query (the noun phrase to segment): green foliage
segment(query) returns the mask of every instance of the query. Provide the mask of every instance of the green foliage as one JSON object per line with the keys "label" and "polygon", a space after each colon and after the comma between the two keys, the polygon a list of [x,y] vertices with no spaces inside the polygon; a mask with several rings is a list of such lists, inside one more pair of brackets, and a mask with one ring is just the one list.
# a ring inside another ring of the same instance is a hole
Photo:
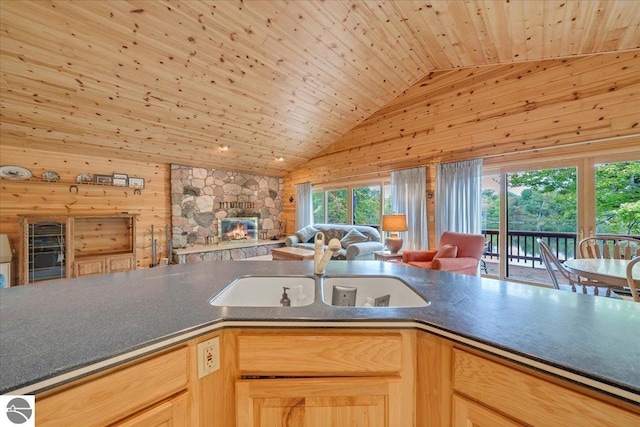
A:
{"label": "green foliage", "polygon": [[[530,171],[511,174],[507,176],[509,192],[507,196],[509,229],[514,230],[543,231],[558,231],[575,232],[577,228],[577,174],[575,168],[561,168],[555,169]],[[597,233],[640,234],[640,161],[600,164],[596,168],[596,199]],[[492,190],[484,190],[483,195],[483,225],[489,229],[497,229],[499,224],[499,196]]]}
{"label": "green foliage", "polygon": [[493,190],[484,190],[482,198],[482,223],[484,229],[499,229],[499,220],[500,216],[499,201],[499,195]]}
{"label": "green foliage", "polygon": [[616,163],[597,165],[596,170],[596,229],[598,233],[640,234],[640,161]]}
{"label": "green foliage", "polygon": [[312,196],[312,200],[313,218],[314,223],[325,223],[324,212],[324,191],[320,191],[318,192],[313,192]]}
{"label": "green foliage", "polygon": [[362,224],[366,225],[377,224],[381,224],[380,212],[381,208],[381,193],[380,186],[372,186],[370,187],[361,187],[353,189],[353,198],[354,224]]}
{"label": "green foliage", "polygon": [[348,207],[347,196],[347,189],[341,189],[339,190],[326,191],[327,199],[327,222],[333,224],[344,224],[348,223],[347,218]]}

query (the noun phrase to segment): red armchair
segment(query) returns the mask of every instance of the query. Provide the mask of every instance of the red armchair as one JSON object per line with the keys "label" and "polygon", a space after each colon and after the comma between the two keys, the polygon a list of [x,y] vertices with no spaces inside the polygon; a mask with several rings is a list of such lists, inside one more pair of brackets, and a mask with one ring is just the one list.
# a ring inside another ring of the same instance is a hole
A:
{"label": "red armchair", "polygon": [[436,270],[453,272],[475,276],[478,274],[478,265],[484,251],[485,243],[485,237],[481,235],[452,232],[447,232],[443,233],[440,239],[438,250],[405,250],[402,255],[404,263],[412,266]]}

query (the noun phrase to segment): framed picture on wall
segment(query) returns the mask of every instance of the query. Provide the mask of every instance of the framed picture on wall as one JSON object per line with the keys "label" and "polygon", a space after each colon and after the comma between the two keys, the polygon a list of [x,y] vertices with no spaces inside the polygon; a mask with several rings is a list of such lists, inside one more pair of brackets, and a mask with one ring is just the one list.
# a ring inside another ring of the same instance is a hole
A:
{"label": "framed picture on wall", "polygon": [[113,176],[113,185],[116,186],[127,186],[128,184],[128,176],[127,174],[113,173],[112,178]]}
{"label": "framed picture on wall", "polygon": [[141,189],[145,187],[145,182],[143,178],[132,177],[128,179],[128,183],[129,187],[137,188]]}
{"label": "framed picture on wall", "polygon": [[94,183],[104,185],[112,185],[113,181],[113,180],[112,176],[95,174],[94,177]]}

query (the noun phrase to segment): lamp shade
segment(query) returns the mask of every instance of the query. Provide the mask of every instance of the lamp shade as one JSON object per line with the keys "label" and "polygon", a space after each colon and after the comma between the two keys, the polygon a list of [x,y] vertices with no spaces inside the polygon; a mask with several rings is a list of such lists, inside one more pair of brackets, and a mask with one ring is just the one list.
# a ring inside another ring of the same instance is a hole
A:
{"label": "lamp shade", "polygon": [[389,215],[383,215],[382,227],[383,231],[398,232],[403,232],[408,230],[406,219],[406,214],[391,214]]}

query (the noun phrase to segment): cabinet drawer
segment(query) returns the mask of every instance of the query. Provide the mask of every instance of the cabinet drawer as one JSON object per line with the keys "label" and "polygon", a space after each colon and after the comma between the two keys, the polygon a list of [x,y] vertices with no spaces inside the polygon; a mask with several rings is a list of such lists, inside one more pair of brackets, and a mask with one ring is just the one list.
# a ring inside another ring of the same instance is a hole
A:
{"label": "cabinet drawer", "polygon": [[393,333],[369,334],[329,334],[303,335],[283,333],[276,335],[241,335],[237,337],[238,351],[238,365],[241,373],[245,375],[303,375],[396,374],[401,370],[402,356],[402,335]]}
{"label": "cabinet drawer", "polygon": [[57,393],[36,400],[38,426],[93,426],[104,425],[125,417],[139,410],[186,388],[188,377],[187,372],[188,351],[185,346],[170,352],[144,361],[86,381]]}
{"label": "cabinet drawer", "polygon": [[459,349],[454,349],[454,390],[480,402],[489,407],[525,423],[540,426],[553,426],[564,425],[579,426],[612,425],[640,425],[640,415],[625,410],[532,375],[467,352]]}

